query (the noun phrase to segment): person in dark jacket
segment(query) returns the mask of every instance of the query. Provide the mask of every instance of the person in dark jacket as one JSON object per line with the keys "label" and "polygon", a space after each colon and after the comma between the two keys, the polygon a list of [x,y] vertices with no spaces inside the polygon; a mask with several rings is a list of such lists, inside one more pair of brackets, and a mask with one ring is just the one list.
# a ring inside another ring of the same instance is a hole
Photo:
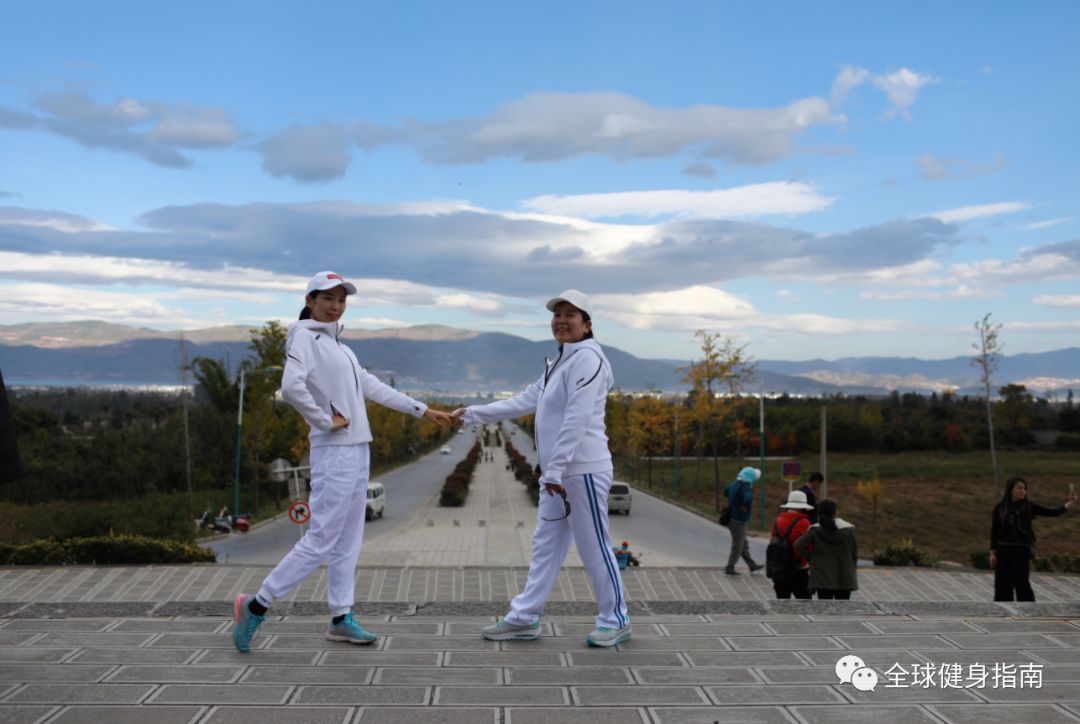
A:
{"label": "person in dark jacket", "polygon": [[811,525],[818,523],[817,495],[824,480],[823,474],[819,472],[812,472],[809,477],[807,484],[800,489],[806,496],[807,502],[813,509],[807,511],[807,515],[810,521]]}
{"label": "person in dark jacket", "polygon": [[731,517],[728,527],[732,538],[728,561],[724,571],[728,575],[740,575],[734,568],[740,557],[747,563],[751,573],[765,567],[751,558],[746,535],[753,503],[753,485],[761,477],[761,470],[751,467],[744,467],[738,474],[736,478],[724,491],[731,511]]}
{"label": "person in dark jacket", "polygon": [[0,372],[0,482],[10,482],[23,477],[24,471],[18,451],[15,427],[11,410],[3,380],[2,372]]}
{"label": "person in dark jacket", "polygon": [[857,566],[858,553],[854,525],[837,517],[838,507],[835,501],[826,498],[818,506],[819,522],[808,529],[795,543],[795,549],[800,556],[808,558],[810,563],[808,588],[812,592],[816,591],[818,599],[850,599],[851,592],[857,589]]}
{"label": "person in dark jacket", "polygon": [[1064,514],[1077,500],[1077,493],[1072,488],[1065,504],[1056,508],[1048,508],[1032,502],[1028,498],[1027,482],[1022,478],[1014,477],[1006,481],[1004,497],[993,509],[990,540],[990,565],[995,570],[994,585],[994,601],[1007,601],[1019,601],[1035,601],[1034,593],[1029,580],[1029,562],[1034,556],[1034,546],[1036,539],[1032,520],[1037,516],[1055,517]]}
{"label": "person in dark jacket", "polygon": [[807,514],[810,508],[801,489],[789,492],[787,501],[780,506],[782,511],[773,523],[772,535],[787,538],[788,553],[794,562],[794,569],[789,577],[773,579],[773,587],[777,599],[787,599],[793,597],[797,599],[810,599],[811,595],[808,589],[809,563],[795,548],[795,542],[811,527]]}

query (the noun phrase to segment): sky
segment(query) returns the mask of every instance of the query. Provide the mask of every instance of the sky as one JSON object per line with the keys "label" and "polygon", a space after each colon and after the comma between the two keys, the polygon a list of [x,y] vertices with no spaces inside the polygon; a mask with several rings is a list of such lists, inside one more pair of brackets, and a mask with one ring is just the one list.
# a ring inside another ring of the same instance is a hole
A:
{"label": "sky", "polygon": [[344,321],[347,327],[377,328],[432,324],[550,339],[545,300],[571,287],[589,294],[597,339],[641,357],[687,359],[699,353],[698,329],[726,335],[759,360],[897,356],[935,359],[971,354],[975,322],[990,313],[1008,355],[1080,346],[1080,44],[1080,3],[1072,2],[564,2],[187,2],[8,0],[0,4],[0,324],[94,319],[168,330],[295,320],[310,275],[332,269],[357,285]]}

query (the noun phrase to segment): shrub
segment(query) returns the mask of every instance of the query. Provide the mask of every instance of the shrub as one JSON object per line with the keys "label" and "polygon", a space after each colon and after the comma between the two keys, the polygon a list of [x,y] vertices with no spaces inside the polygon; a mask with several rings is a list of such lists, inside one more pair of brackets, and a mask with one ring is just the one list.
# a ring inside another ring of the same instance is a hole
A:
{"label": "shrub", "polygon": [[1055,439],[1055,446],[1060,448],[1072,450],[1080,450],[1080,433],[1070,433],[1062,432],[1057,435]]}
{"label": "shrub", "polygon": [[1033,566],[1037,571],[1046,572],[1080,573],[1080,555],[1068,553],[1055,553],[1045,557],[1036,557],[1033,561]]}
{"label": "shrub", "polygon": [[440,494],[439,505],[443,507],[459,507],[464,505],[473,473],[481,455],[481,446],[478,441],[472,447],[467,454],[465,459],[456,464],[453,473],[447,476]]}
{"label": "shrub", "polygon": [[883,553],[876,555],[873,560],[875,565],[881,565],[931,567],[936,563],[931,556],[915,546],[911,539],[905,539],[899,544],[886,547]]}
{"label": "shrub", "polygon": [[972,566],[978,569],[989,570],[991,567],[989,561],[989,550],[981,550],[970,553],[969,559]]}
{"label": "shrub", "polygon": [[0,544],[0,565],[150,564],[162,564],[214,562],[216,557],[215,551],[189,543],[130,535],[108,537],[53,539],[43,539],[24,544]]}

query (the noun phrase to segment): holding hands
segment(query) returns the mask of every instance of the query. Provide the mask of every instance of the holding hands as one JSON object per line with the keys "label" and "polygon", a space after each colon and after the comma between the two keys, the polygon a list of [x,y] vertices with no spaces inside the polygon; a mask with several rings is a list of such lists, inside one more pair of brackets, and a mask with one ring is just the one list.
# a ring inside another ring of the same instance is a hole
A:
{"label": "holding hands", "polygon": [[460,419],[449,413],[428,408],[424,414],[424,418],[434,423],[443,428],[450,427],[460,427],[462,423]]}

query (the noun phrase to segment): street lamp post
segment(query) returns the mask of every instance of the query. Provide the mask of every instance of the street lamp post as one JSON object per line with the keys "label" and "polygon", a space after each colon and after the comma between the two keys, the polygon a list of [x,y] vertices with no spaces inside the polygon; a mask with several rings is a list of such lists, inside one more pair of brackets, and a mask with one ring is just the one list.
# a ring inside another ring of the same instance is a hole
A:
{"label": "street lamp post", "polygon": [[764,465],[765,460],[764,415],[764,387],[759,388],[759,468],[762,472],[760,490],[760,500],[759,521],[762,528],[765,526],[765,509],[766,503]]}
{"label": "street lamp post", "polygon": [[[242,429],[244,396],[246,376],[246,369],[242,364],[240,368],[239,393],[239,399],[236,434],[236,450],[234,484],[234,502],[233,515],[238,515],[240,511],[240,486],[241,464]],[[252,374],[284,369],[276,364],[254,370]]]}

